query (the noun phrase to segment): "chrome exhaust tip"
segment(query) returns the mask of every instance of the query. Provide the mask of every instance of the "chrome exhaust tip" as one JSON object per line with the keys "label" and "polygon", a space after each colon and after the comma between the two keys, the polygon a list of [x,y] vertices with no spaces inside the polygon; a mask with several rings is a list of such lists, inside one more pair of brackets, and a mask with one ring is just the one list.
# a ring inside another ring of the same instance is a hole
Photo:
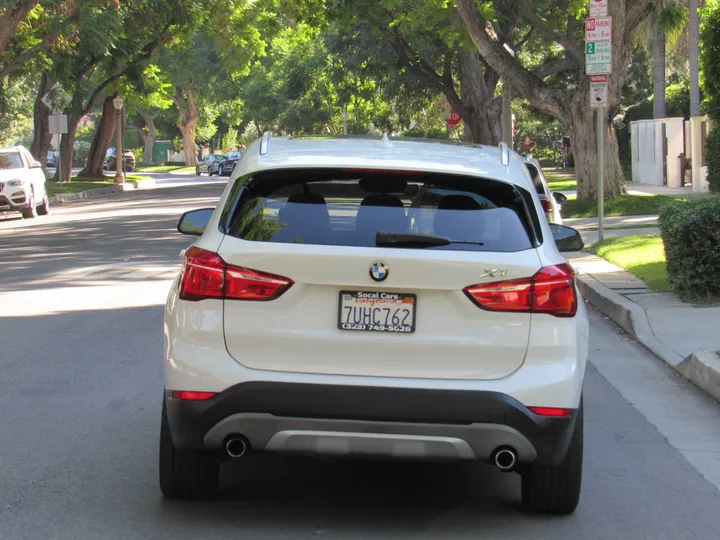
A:
{"label": "chrome exhaust tip", "polygon": [[233,436],[228,438],[225,444],[225,450],[228,456],[232,459],[238,459],[247,454],[250,448],[249,440],[242,436]]}
{"label": "chrome exhaust tip", "polygon": [[515,466],[517,460],[517,456],[515,450],[510,448],[504,448],[496,451],[494,458],[495,465],[502,471],[507,472],[512,471]]}

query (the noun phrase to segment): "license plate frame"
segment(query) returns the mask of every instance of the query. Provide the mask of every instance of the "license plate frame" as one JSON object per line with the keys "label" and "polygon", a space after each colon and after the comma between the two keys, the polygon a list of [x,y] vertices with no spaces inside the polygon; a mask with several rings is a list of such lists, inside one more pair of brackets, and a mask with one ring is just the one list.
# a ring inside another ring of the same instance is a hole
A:
{"label": "license plate frame", "polygon": [[[341,290],[338,295],[338,329],[342,331],[391,333],[398,334],[413,334],[416,329],[417,307],[417,295],[410,293],[400,293],[388,291],[369,291]],[[344,308],[351,307],[359,307],[363,304],[354,302],[361,299],[366,301],[370,308],[379,309],[379,313],[375,311],[370,313],[370,317],[378,316],[382,317],[381,324],[375,324],[377,318],[363,322],[349,322],[350,317],[354,312],[348,313],[348,321],[343,323]],[[392,324],[393,314],[401,318],[399,324]],[[409,306],[409,321],[403,312]],[[351,306],[346,306],[344,302],[353,302]],[[385,310],[390,310],[386,315]]]}

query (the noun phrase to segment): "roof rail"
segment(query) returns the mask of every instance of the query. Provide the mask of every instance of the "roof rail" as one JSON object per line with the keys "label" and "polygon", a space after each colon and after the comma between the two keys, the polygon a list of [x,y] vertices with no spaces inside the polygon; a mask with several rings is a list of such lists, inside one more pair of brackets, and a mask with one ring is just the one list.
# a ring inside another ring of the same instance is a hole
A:
{"label": "roof rail", "polygon": [[501,164],[507,167],[510,163],[510,152],[509,147],[505,141],[501,141],[499,144],[501,155]]}
{"label": "roof rail", "polygon": [[264,155],[268,153],[268,149],[270,140],[272,138],[272,134],[270,131],[266,131],[263,135],[261,141],[259,153],[260,155]]}

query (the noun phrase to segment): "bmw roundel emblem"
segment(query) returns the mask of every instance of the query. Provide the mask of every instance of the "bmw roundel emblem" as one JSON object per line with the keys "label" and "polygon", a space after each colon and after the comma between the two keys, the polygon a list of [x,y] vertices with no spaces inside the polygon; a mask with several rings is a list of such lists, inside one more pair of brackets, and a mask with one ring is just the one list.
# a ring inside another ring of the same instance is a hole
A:
{"label": "bmw roundel emblem", "polygon": [[385,263],[381,262],[374,262],[370,267],[369,273],[371,278],[375,281],[378,282],[384,281],[389,275],[389,268]]}

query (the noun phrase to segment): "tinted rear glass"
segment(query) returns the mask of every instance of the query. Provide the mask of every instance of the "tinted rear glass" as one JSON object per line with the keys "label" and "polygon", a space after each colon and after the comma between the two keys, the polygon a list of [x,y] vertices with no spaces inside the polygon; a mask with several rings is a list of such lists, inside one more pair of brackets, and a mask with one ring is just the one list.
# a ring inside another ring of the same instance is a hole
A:
{"label": "tinted rear glass", "polygon": [[526,166],[535,186],[536,190],[539,195],[545,195],[545,189],[543,184],[542,179],[536,167],[531,164],[527,164]]}
{"label": "tinted rear glass", "polygon": [[269,242],[371,247],[376,245],[376,233],[413,233],[439,236],[458,242],[474,242],[470,244],[455,243],[430,249],[511,252],[532,248],[530,228],[522,195],[515,186],[492,180],[452,175],[321,169],[270,171],[239,179],[244,187],[228,227],[228,233],[245,240]]}

